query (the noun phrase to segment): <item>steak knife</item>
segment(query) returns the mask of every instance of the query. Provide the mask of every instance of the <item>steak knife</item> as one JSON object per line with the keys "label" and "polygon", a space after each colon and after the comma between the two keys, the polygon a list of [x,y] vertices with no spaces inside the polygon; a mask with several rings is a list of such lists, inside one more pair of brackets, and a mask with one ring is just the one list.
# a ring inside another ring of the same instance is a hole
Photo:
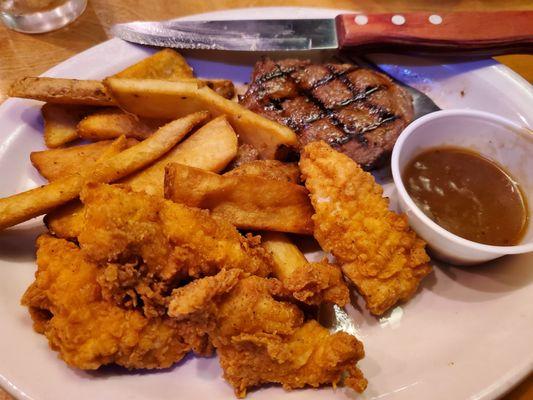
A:
{"label": "steak knife", "polygon": [[333,49],[390,52],[404,52],[491,55],[524,52],[533,53],[533,11],[498,11],[494,12],[462,12],[440,13],[421,12],[366,14],[342,14],[333,19],[255,20],[198,21],[169,20],[158,22],[133,22],[114,25],[111,30],[114,35],[131,42],[147,45],[185,49],[203,49],[245,51],[288,51]]}

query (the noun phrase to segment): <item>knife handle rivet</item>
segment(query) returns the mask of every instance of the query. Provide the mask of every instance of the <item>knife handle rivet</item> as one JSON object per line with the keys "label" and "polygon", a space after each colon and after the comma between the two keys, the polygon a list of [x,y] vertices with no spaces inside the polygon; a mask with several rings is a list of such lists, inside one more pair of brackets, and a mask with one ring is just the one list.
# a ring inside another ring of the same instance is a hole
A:
{"label": "knife handle rivet", "polygon": [[434,25],[438,25],[442,23],[443,20],[441,16],[436,14],[432,14],[434,15],[430,15],[428,19],[430,23]]}
{"label": "knife handle rivet", "polygon": [[406,20],[404,16],[402,15],[394,15],[393,17],[392,15],[391,22],[395,25],[401,25],[405,24]]}
{"label": "knife handle rivet", "polygon": [[360,14],[355,17],[355,23],[358,25],[366,25],[368,22],[368,18],[366,15]]}

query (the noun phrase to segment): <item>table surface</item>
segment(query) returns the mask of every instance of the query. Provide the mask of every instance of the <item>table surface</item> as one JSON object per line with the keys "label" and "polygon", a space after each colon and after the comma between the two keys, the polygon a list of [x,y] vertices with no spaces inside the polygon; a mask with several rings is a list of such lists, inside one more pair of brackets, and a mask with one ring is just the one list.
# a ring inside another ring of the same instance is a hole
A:
{"label": "table surface", "polygon": [[[430,3],[423,0],[342,0],[220,0],[216,1],[164,0],[147,1],[143,0],[90,0],[87,9],[79,19],[67,27],[55,32],[38,35],[25,35],[0,27],[0,104],[7,98],[7,89],[13,80],[28,75],[38,75],[60,62],[90,47],[108,39],[110,26],[116,23],[134,20],[156,20],[231,8],[262,6],[309,6],[348,9],[367,12],[402,12],[422,10],[435,12],[477,10],[510,10],[533,9],[533,2],[529,0],[484,1],[476,0],[444,0]],[[507,65],[526,78],[529,82],[533,82],[533,55],[511,55],[496,58],[501,62]],[[510,393],[503,397],[504,400],[533,400],[533,374]],[[0,389],[0,400],[11,400],[10,396]]]}

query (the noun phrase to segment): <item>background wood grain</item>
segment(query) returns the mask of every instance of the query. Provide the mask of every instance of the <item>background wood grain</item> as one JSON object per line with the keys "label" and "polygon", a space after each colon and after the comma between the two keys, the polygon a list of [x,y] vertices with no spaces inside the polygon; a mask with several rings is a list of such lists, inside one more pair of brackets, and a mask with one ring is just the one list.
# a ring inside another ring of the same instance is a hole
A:
{"label": "background wood grain", "polygon": [[[484,1],[474,0],[443,0],[429,2],[425,0],[315,0],[228,0],[206,1],[176,0],[89,0],[87,10],[77,21],[59,31],[36,35],[26,35],[14,32],[0,26],[0,104],[6,97],[7,88],[13,80],[28,75],[39,75],[51,67],[88,48],[108,39],[110,26],[116,23],[134,20],[152,20],[165,19],[192,14],[231,8],[267,6],[306,6],[338,8],[366,12],[401,12],[422,10],[433,11],[484,10],[508,10],[533,9],[533,1],[529,0]],[[501,62],[509,66],[526,78],[529,82],[533,82],[533,55],[510,55],[496,58]],[[533,400],[533,374],[519,386],[502,399],[506,400]],[[10,396],[0,389],[0,400],[11,400]]]}

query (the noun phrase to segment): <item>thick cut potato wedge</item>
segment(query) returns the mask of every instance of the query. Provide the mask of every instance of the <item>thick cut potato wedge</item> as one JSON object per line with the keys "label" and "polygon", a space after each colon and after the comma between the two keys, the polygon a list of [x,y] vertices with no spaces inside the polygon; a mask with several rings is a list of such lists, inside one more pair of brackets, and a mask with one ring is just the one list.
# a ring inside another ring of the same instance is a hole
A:
{"label": "thick cut potato wedge", "polygon": [[13,83],[9,91],[9,96],[33,99],[53,103],[82,105],[105,106],[115,105],[115,103],[108,93],[102,82],[94,80],[83,80],[41,77],[25,77]]}
{"label": "thick cut potato wedge", "polygon": [[243,164],[225,173],[224,176],[259,176],[264,178],[277,180],[299,184],[300,182],[300,171],[296,163],[285,163],[275,160],[255,160]]}
{"label": "thick cut potato wedge", "polygon": [[232,99],[235,95],[235,88],[232,81],[221,79],[215,79],[199,80],[193,77],[193,71],[184,58],[177,52],[171,49],[164,49],[112,76],[118,78],[151,79],[178,81],[198,82],[199,85],[206,85],[225,98]]}
{"label": "thick cut potato wedge", "polygon": [[[164,167],[171,162],[175,162],[210,171],[217,172],[223,170],[235,155],[237,151],[237,139],[236,135],[223,116],[219,117],[203,126],[150,167],[121,181],[121,183],[129,186],[136,191],[144,191],[151,194],[163,195]],[[83,227],[83,206],[77,199],[74,203],[63,206],[49,214],[45,218],[45,222],[50,231],[56,236],[68,239],[77,237]]]}
{"label": "thick cut potato wedge", "polygon": [[140,140],[144,140],[153,133],[161,126],[170,121],[166,120],[140,119],[117,108],[109,108],[87,116],[81,120],[77,126],[77,133],[79,137],[93,141],[97,141],[116,138],[122,135]]}
{"label": "thick cut potato wedge", "polygon": [[[24,77],[13,83],[10,88],[8,94],[11,97],[15,97],[31,99],[57,104],[99,106],[113,106],[117,104],[101,81],[93,80],[84,80],[44,77]],[[172,82],[178,82],[182,81],[182,83],[211,88],[222,96],[230,99],[234,97],[235,93],[235,89],[233,83],[228,80],[204,80],[193,78],[182,78],[178,79],[173,79]],[[167,120],[175,119],[171,117]]]}
{"label": "thick cut potato wedge", "polygon": [[[75,173],[92,169],[105,150],[111,146],[112,142],[108,140],[95,143],[56,149],[33,152],[30,155],[30,159],[34,167],[38,170],[41,175],[49,181],[53,181]],[[130,147],[138,142],[134,139],[129,138],[126,142],[126,147]]]}
{"label": "thick cut potato wedge", "polygon": [[206,86],[211,89],[218,94],[223,97],[230,100],[234,98],[236,93],[234,84],[231,80],[221,79],[181,79],[176,81],[197,83],[199,88],[200,87]]}
{"label": "thick cut potato wedge", "polygon": [[94,110],[94,108],[89,106],[69,105],[62,105],[50,103],[45,103],[41,110],[44,122],[44,140],[46,145],[50,148],[54,148],[62,146],[78,138],[78,136],[76,128],[81,119]]}
{"label": "thick cut potato wedge", "polygon": [[177,52],[171,49],[163,49],[131,66],[114,75],[114,77],[121,78],[130,78],[157,79],[168,80],[193,77],[193,71],[184,58]]}
{"label": "thick cut potato wedge", "polygon": [[264,159],[276,158],[284,147],[292,147],[297,145],[296,134],[287,127],[251,112],[237,103],[220,96],[206,86],[199,88],[197,83],[191,82],[169,82],[152,80],[107,78],[104,82],[120,106],[127,111],[140,116],[150,118],[174,118],[200,110],[209,110],[213,116],[225,114],[242,142],[250,144],[256,148]]}
{"label": "thick cut potato wedge", "polygon": [[307,267],[308,262],[304,255],[295,244],[294,245],[285,234],[277,232],[265,232],[261,234],[261,240],[263,247],[270,251],[273,261],[273,270],[274,276],[283,282],[288,280],[293,273],[299,269]]}
{"label": "thick cut potato wedge", "polygon": [[216,172],[220,171],[236,156],[238,143],[236,134],[223,115],[207,123],[191,136],[149,167],[127,178],[121,182],[126,184],[136,191],[143,191],[149,194],[163,196],[164,190],[165,167],[169,164],[174,162]]}
{"label": "thick cut potato wedge", "polygon": [[55,209],[44,217],[43,221],[50,233],[57,237],[67,239],[75,239],[82,232],[84,225],[84,207],[79,199],[75,199]]}
{"label": "thick cut potato wedge", "polygon": [[254,176],[223,176],[207,171],[178,164],[170,164],[167,168],[165,179],[165,197],[179,203],[210,210],[212,214],[224,218],[239,228],[253,230],[260,230],[288,232],[304,234],[313,234],[312,216],[314,212],[310,204],[307,191],[304,187],[291,183]]}
{"label": "thick cut potato wedge", "polygon": [[[83,228],[84,220],[84,216],[83,205],[79,199],[75,199],[55,209],[44,217],[43,221],[51,233],[58,237],[68,239],[72,239],[76,238]],[[129,146],[125,137],[121,137],[103,149],[96,161],[97,163],[102,162],[109,158],[114,156]]]}
{"label": "thick cut potato wedge", "polygon": [[[172,122],[164,126],[148,139],[133,146],[108,159],[96,164],[93,169],[68,176],[37,188],[5,198],[0,199],[0,230],[48,212],[56,207],[76,198],[85,184],[89,182],[99,182],[106,183],[118,180],[150,164],[167,152],[198,124],[208,118],[209,114],[205,112],[198,112]],[[116,140],[126,142],[125,136]]]}

